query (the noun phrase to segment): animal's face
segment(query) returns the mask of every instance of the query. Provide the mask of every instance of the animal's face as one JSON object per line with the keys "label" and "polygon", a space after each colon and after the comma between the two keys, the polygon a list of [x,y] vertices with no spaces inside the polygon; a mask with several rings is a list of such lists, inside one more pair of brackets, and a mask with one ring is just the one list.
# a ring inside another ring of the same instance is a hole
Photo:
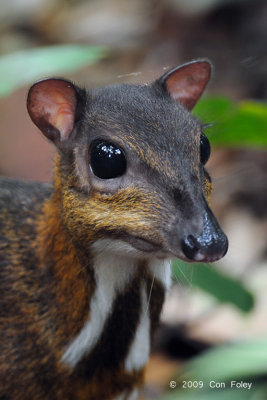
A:
{"label": "animal's face", "polygon": [[[206,201],[210,191],[210,180],[204,166],[209,156],[209,143],[201,129],[201,125],[191,115],[187,109],[193,106],[202,92],[209,77],[209,68],[203,72],[204,62],[198,62],[179,69],[167,74],[151,86],[123,85],[110,87],[87,93],[62,80],[53,80],[43,81],[33,86],[29,94],[28,107],[31,117],[46,135],[55,142],[61,153],[58,169],[65,221],[70,231],[83,243],[91,243],[98,239],[116,239],[108,242],[114,251],[125,251],[139,257],[167,257],[174,256],[188,260],[203,261],[213,261],[223,256],[227,248],[227,240],[210,210]],[[182,95],[177,99],[177,92]],[[118,243],[123,243],[119,250]],[[186,94],[187,86],[190,90]]]}

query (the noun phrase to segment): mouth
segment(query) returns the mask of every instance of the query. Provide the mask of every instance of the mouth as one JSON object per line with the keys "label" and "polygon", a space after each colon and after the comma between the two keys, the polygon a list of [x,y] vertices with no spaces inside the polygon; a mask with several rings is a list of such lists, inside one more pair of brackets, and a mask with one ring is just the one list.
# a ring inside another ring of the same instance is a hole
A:
{"label": "mouth", "polygon": [[132,246],[137,250],[140,251],[148,256],[153,256],[159,259],[174,258],[178,258],[184,261],[190,262],[191,260],[187,258],[187,257],[183,255],[182,251],[174,252],[162,245],[144,238],[137,236],[125,235],[122,239]]}
{"label": "mouth", "polygon": [[224,256],[220,254],[216,254],[214,255],[208,256],[200,252],[199,252],[196,256],[194,260],[192,260],[190,261],[197,262],[212,263],[217,261],[221,259]]}
{"label": "mouth", "polygon": [[162,251],[162,246],[154,242],[140,237],[130,236],[130,235],[125,236],[123,239],[138,250],[143,252],[146,253],[156,253],[160,251]]}

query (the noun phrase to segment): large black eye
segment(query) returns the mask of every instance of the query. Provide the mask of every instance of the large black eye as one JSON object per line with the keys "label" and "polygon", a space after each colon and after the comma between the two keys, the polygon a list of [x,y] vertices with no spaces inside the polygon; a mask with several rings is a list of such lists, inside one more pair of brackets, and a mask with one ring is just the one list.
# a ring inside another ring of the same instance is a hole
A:
{"label": "large black eye", "polygon": [[207,162],[210,156],[211,150],[209,141],[207,137],[202,133],[201,132],[200,141],[200,160],[203,165],[205,165]]}
{"label": "large black eye", "polygon": [[93,173],[98,177],[104,179],[109,179],[118,177],[124,174],[126,170],[126,160],[124,155],[122,151],[118,146],[106,141],[101,141],[96,143],[95,143],[91,149],[91,153],[90,162]]}

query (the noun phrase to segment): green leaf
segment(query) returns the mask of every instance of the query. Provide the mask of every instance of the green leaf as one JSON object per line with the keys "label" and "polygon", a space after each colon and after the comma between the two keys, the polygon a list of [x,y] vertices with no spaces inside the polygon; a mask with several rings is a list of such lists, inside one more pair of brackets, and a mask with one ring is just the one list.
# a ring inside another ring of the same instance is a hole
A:
{"label": "green leaf", "polygon": [[242,341],[242,342],[229,345],[225,345],[208,351],[203,355],[188,363],[186,367],[179,376],[180,381],[186,377],[195,380],[202,380],[205,382],[209,382],[212,380],[219,382],[228,382],[232,380],[246,380],[266,376],[267,372],[267,338],[264,338],[251,341]]}
{"label": "green leaf", "polygon": [[74,70],[83,66],[91,64],[97,61],[107,55],[107,49],[100,47],[93,47],[82,45],[60,45],[58,46],[50,46],[20,51],[0,57],[0,97],[8,95],[17,88],[30,83],[36,80],[47,76]]}
{"label": "green leaf", "polygon": [[267,147],[267,103],[262,102],[246,101],[238,103],[223,97],[211,97],[200,100],[194,109],[194,114],[204,123],[212,123],[205,131],[209,138],[212,145],[220,146],[243,147]]}
{"label": "green leaf", "polygon": [[180,260],[173,260],[173,275],[174,279],[178,279],[182,284],[195,286],[214,296],[217,300],[223,303],[230,303],[237,307],[244,312],[248,312],[253,308],[254,302],[253,295],[246,289],[242,283],[235,279],[224,274],[213,266],[202,264],[192,264],[186,263]]}
{"label": "green leaf", "polygon": [[[267,338],[262,338],[251,341],[244,341],[234,344],[221,346],[210,350],[204,354],[189,362],[185,366],[174,379],[177,385],[177,390],[169,389],[170,393],[160,400],[238,400],[267,399],[267,388],[266,384],[267,368],[266,356],[267,350]],[[203,388],[189,389],[183,388],[183,381],[190,382],[203,382]],[[231,381],[252,383],[251,389],[237,389],[235,386],[231,387]],[[215,382],[224,384],[225,388],[213,388]]]}

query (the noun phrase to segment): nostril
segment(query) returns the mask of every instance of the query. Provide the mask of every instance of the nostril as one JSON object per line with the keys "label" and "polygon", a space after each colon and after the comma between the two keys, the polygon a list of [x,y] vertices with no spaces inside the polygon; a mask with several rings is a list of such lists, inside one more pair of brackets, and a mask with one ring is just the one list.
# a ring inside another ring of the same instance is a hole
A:
{"label": "nostril", "polygon": [[224,237],[224,247],[223,245],[224,251],[222,256],[223,258],[226,254],[228,250],[229,246],[228,238],[225,236]]}
{"label": "nostril", "polygon": [[181,243],[182,250],[184,254],[189,260],[211,262],[216,261],[221,258],[225,255],[228,249],[228,240],[226,236],[222,232],[221,235],[212,240],[207,241],[203,240],[199,240],[203,237],[197,238],[192,235],[189,235],[182,240]]}
{"label": "nostril", "polygon": [[195,237],[193,235],[189,235],[181,241],[181,243],[182,249],[186,257],[193,260],[194,259],[195,259],[196,254],[199,250],[199,246],[197,241]]}

